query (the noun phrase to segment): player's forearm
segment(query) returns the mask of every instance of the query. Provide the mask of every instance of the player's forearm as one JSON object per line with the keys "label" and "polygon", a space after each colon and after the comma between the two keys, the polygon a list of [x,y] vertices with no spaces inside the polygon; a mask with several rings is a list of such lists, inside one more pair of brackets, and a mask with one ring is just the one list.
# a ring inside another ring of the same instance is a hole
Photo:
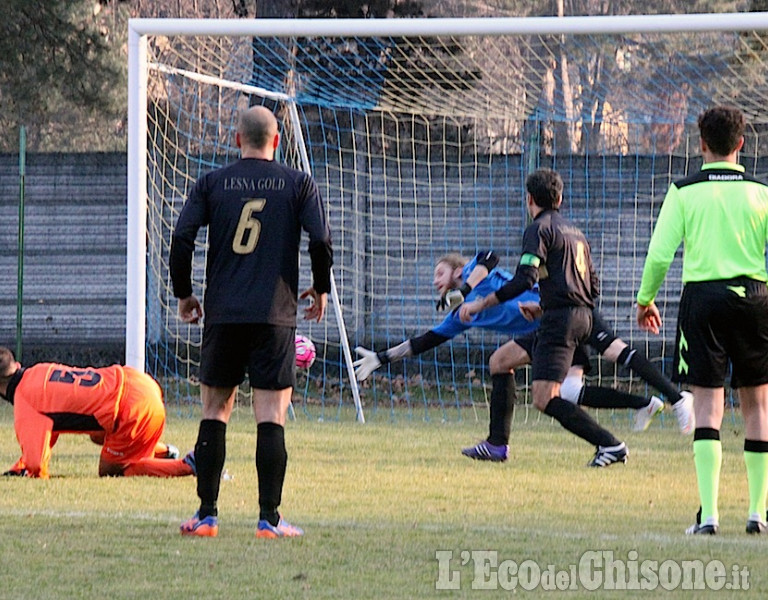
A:
{"label": "player's forearm", "polygon": [[329,293],[331,290],[330,275],[331,267],[333,264],[333,251],[330,241],[317,241],[310,244],[309,251],[310,255],[313,279],[313,288],[319,293]]}
{"label": "player's forearm", "polygon": [[192,257],[194,249],[194,241],[190,242],[189,240],[178,237],[174,235],[172,239],[171,248],[169,258],[169,271],[173,289],[174,296],[178,298],[187,298],[193,294],[191,281],[192,265]]}
{"label": "player's forearm", "polygon": [[670,258],[654,252],[650,247],[643,269],[640,286],[637,296],[637,303],[641,306],[649,306],[654,300],[662,284],[674,256]]}
{"label": "player's forearm", "polygon": [[410,348],[413,355],[418,355],[438,346],[449,340],[450,338],[435,332],[434,330],[431,330],[422,335],[408,340],[410,344]]}
{"label": "player's forearm", "polygon": [[412,356],[418,355],[442,344],[450,338],[446,337],[431,330],[422,335],[408,339],[397,345],[386,350],[376,353],[382,364],[399,361]]}
{"label": "player's forearm", "polygon": [[376,354],[381,364],[386,364],[392,362],[396,362],[413,355],[410,338],[408,339],[398,345],[379,352]]}
{"label": "player's forearm", "polygon": [[474,289],[481,281],[487,277],[491,270],[497,266],[499,260],[493,251],[486,251],[478,254],[476,258],[476,265],[469,275],[465,283],[469,288],[469,290]]}
{"label": "player's forearm", "polygon": [[676,187],[673,184],[665,197],[649,244],[637,299],[638,304],[642,306],[648,306],[656,297],[683,237],[683,221]]}
{"label": "player's forearm", "polygon": [[[538,279],[538,272],[536,268],[526,265],[519,265],[513,279],[507,283],[494,293],[486,297],[489,303],[494,300],[496,304],[510,300],[533,288]],[[489,308],[495,304],[488,304],[482,308]]]}
{"label": "player's forearm", "polygon": [[468,295],[471,290],[487,276],[489,272],[487,268],[481,265],[475,266],[462,287],[462,291],[465,297]]}

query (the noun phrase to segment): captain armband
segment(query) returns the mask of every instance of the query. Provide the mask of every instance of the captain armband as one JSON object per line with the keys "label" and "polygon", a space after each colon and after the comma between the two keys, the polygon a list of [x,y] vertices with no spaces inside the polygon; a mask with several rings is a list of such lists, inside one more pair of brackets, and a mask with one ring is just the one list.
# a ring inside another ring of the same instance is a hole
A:
{"label": "captain armband", "polygon": [[528,253],[524,253],[520,259],[519,266],[530,266],[536,268],[540,267],[541,260],[538,256]]}

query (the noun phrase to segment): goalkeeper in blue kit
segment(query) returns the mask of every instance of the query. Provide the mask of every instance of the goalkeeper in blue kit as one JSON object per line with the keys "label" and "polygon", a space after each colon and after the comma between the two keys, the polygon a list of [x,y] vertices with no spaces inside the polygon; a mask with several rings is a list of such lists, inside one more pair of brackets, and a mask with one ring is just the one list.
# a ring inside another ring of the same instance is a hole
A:
{"label": "goalkeeper in blue kit", "polygon": [[[491,355],[489,364],[492,381],[489,433],[487,439],[474,446],[461,450],[464,455],[478,460],[505,461],[508,456],[508,445],[516,395],[514,369],[529,364],[539,319],[531,321],[521,312],[520,305],[539,304],[538,288],[525,292],[513,299],[478,313],[470,323],[462,322],[456,309],[463,303],[495,292],[514,276],[497,266],[499,260],[493,252],[483,252],[471,260],[456,253],[447,254],[439,259],[435,268],[433,284],[440,294],[438,309],[447,308],[451,310],[440,324],[422,335],[408,339],[394,347],[378,352],[360,347],[355,349],[360,358],[355,363],[357,380],[362,381],[382,365],[420,354],[440,345],[473,327],[488,329],[514,338],[500,347]],[[598,408],[630,408],[636,411],[634,429],[644,430],[664,404],[657,398],[645,398],[606,388],[583,385],[583,371],[589,368],[589,358],[585,348],[579,348],[563,386],[563,396],[575,403]],[[682,397],[690,410],[690,399],[680,395],[668,380],[645,359],[613,334],[601,320],[596,320],[593,345],[609,360],[627,365],[675,402]]]}

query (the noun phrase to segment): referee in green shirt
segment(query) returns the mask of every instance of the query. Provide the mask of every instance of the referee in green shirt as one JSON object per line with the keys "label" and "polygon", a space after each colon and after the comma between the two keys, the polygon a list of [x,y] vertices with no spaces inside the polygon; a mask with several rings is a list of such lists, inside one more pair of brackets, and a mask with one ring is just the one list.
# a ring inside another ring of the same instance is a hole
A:
{"label": "referee in green shirt", "polygon": [[745,119],[738,109],[720,106],[705,111],[698,119],[704,165],[700,172],[670,185],[651,238],[637,298],[637,319],[641,328],[658,334],[662,319],[654,300],[681,241],[684,245],[683,290],[679,309],[673,381],[689,384],[694,395],[695,430],[693,446],[700,501],[698,521],[685,532],[691,534],[717,534],[719,530],[718,493],[722,456],[720,430],[724,409],[724,384],[730,361],[732,388],[737,389],[745,425],[744,453],[750,498],[746,533],[766,534],[766,494],[768,490],[768,295],[765,250],[768,239],[768,186],[746,174],[744,167],[736,162],[744,141]]}

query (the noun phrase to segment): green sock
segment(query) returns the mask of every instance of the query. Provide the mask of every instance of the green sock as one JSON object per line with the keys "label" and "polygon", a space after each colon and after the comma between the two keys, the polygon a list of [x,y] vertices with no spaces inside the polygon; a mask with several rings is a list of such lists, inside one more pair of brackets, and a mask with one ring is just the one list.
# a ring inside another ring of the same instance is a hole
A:
{"label": "green sock", "polygon": [[719,479],[722,461],[722,447],[719,439],[695,439],[693,443],[694,455],[694,461],[696,470],[701,506],[701,522],[705,523],[708,518],[712,518],[719,523],[718,502]]}
{"label": "green sock", "polygon": [[756,452],[744,450],[744,459],[746,468],[749,492],[749,508],[750,516],[757,513],[762,521],[766,519],[766,494],[768,494],[768,453],[764,452]]}

